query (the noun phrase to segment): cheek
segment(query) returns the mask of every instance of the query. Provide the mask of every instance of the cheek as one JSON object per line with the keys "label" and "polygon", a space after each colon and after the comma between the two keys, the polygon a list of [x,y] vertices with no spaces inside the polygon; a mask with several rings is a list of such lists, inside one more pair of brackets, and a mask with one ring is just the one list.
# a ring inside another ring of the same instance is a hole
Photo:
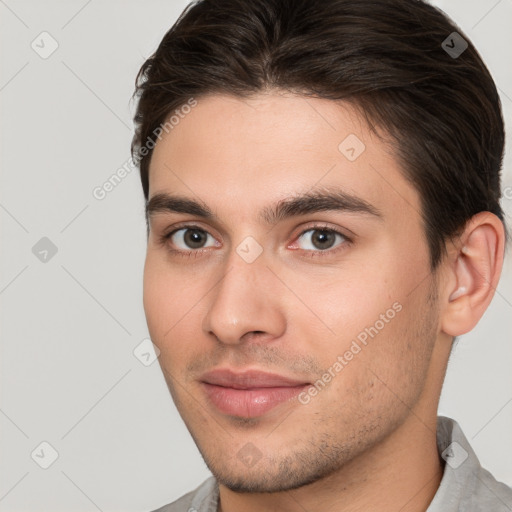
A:
{"label": "cheek", "polygon": [[[427,379],[430,360],[431,349],[435,340],[435,333],[432,327],[433,323],[432,314],[423,309],[424,321],[419,321],[416,315],[410,314],[414,307],[407,303],[387,325],[376,334],[367,338],[366,345],[356,339],[357,347],[347,340],[343,341],[343,353],[333,351],[328,361],[324,356],[327,371],[330,366],[335,376],[325,391],[319,392],[317,405],[312,405],[312,409],[328,411],[333,421],[344,423],[344,429],[354,429],[354,425],[363,424],[369,427],[374,423],[384,422],[389,425],[400,421],[418,401]],[[343,356],[342,368],[338,373],[332,367],[339,354]],[[351,355],[347,358],[345,354],[346,348]]]}
{"label": "cheek", "polygon": [[317,354],[337,395],[347,400],[340,399],[340,404],[363,404],[361,410],[382,403],[393,405],[397,401],[396,395],[412,400],[421,388],[426,377],[430,359],[430,354],[436,338],[436,312],[426,300],[430,279],[418,280],[417,275],[428,274],[428,269],[422,274],[419,262],[394,260],[390,258],[378,266],[364,265],[365,271],[357,273],[348,271],[338,278],[327,280],[308,280],[302,283],[301,289],[307,294],[311,308],[333,332],[322,329],[323,335],[315,337],[312,332],[314,324],[302,318],[297,318],[298,329],[311,334],[306,338],[315,340],[308,349]]}
{"label": "cheek", "polygon": [[177,282],[175,274],[162,260],[161,256],[148,249],[144,268],[143,291],[143,301],[144,309],[149,330],[153,341],[160,349],[165,339],[169,337],[167,334],[172,327],[177,322],[183,300],[183,288],[182,283]]}
{"label": "cheek", "polygon": [[397,315],[393,303],[403,300],[404,294],[400,288],[407,288],[397,281],[400,277],[394,276],[394,268],[386,268],[384,262],[374,266],[354,261],[341,263],[339,269],[332,268],[322,271],[287,274],[281,270],[280,277],[285,281],[293,284],[293,294],[283,294],[289,302],[283,303],[288,321],[289,328],[297,330],[295,338],[315,339],[315,346],[310,348],[333,358],[349,349],[352,341],[359,336],[364,340],[366,329],[372,328],[377,322],[377,330],[382,330],[383,322],[381,315],[385,316],[385,331]]}
{"label": "cheek", "polygon": [[[292,284],[293,290],[310,311],[306,311],[307,316],[325,332],[331,340],[353,336],[378,321],[380,316],[397,301],[403,304],[410,299],[408,295],[421,281],[429,273],[427,257],[420,251],[405,250],[406,236],[399,233],[381,237],[376,243],[364,241],[353,251],[348,251],[340,261],[323,267],[305,266],[303,272],[292,269],[288,271],[280,269],[280,274],[284,281]],[[311,311],[317,314],[312,316]]]}
{"label": "cheek", "polygon": [[167,298],[163,291],[166,288],[165,281],[156,269],[149,255],[148,254],[144,268],[143,291],[143,304],[147,322],[152,338],[153,342],[157,343],[158,339],[161,335],[162,325],[163,319],[167,317],[163,314],[166,308],[165,303]]}
{"label": "cheek", "polygon": [[201,325],[200,313],[201,309],[199,302],[204,293],[200,276],[195,283],[193,276],[184,276],[182,271],[170,266],[161,255],[148,251],[144,269],[143,294],[143,302],[146,319],[151,339],[160,351],[160,363],[170,371],[174,368],[183,366],[183,361],[192,357],[192,352],[199,343],[191,343],[191,339],[199,341],[197,327]]}

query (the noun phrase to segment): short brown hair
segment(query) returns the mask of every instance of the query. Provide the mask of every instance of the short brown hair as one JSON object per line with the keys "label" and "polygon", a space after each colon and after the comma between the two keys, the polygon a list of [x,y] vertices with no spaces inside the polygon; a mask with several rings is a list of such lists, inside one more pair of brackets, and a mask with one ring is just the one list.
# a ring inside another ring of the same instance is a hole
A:
{"label": "short brown hair", "polygon": [[[143,64],[137,76],[134,96],[138,96],[131,156],[139,163],[144,196],[148,199],[149,169],[155,133],[173,111],[193,98],[212,93],[228,94],[244,98],[272,88],[325,99],[349,101],[363,112],[370,125],[374,124],[390,135],[405,176],[417,190],[421,199],[422,215],[433,270],[440,262],[446,241],[456,235],[474,214],[488,210],[505,222],[500,203],[500,175],[504,146],[504,126],[498,92],[488,70],[471,42],[442,11],[420,0],[202,0],[191,3],[164,37],[155,53]],[[469,46],[459,55],[451,55],[442,44],[447,39],[453,47],[453,31]]]}

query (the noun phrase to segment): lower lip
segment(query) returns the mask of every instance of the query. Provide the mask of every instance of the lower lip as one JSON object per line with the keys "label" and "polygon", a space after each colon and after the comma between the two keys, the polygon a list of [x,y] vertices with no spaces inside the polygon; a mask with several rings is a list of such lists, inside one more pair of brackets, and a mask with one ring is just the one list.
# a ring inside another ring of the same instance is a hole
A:
{"label": "lower lip", "polygon": [[291,400],[297,396],[300,392],[309,387],[309,384],[292,387],[277,387],[265,388],[237,389],[219,386],[203,382],[202,385],[210,401],[222,412],[229,415],[248,418],[257,417],[262,415],[282,403]]}

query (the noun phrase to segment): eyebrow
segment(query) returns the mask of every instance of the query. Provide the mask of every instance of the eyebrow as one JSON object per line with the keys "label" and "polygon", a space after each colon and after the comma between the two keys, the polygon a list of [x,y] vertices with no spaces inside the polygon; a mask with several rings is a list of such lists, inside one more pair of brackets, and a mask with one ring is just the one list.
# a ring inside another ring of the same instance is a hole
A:
{"label": "eyebrow", "polygon": [[[259,212],[259,217],[262,222],[270,225],[289,218],[324,211],[338,211],[356,213],[372,216],[379,219],[383,218],[382,212],[373,205],[361,198],[339,189],[325,188],[314,190],[280,200],[273,205],[265,207]],[[217,218],[214,212],[205,204],[183,196],[164,193],[157,193],[146,204],[146,217],[148,221],[153,216],[160,213],[180,213],[193,215],[210,220]]]}

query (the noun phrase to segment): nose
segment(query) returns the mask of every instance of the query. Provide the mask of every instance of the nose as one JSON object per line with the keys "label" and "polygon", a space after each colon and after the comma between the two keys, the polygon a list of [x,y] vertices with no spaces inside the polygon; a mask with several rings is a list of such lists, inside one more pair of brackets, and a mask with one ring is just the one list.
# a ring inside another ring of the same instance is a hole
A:
{"label": "nose", "polygon": [[257,333],[259,340],[263,337],[270,339],[281,337],[286,327],[285,313],[279,298],[283,296],[280,289],[282,285],[269,268],[263,253],[253,262],[247,262],[234,250],[228,262],[212,291],[206,315],[203,320],[203,327],[204,331],[214,336],[223,344],[235,345],[241,343]]}

